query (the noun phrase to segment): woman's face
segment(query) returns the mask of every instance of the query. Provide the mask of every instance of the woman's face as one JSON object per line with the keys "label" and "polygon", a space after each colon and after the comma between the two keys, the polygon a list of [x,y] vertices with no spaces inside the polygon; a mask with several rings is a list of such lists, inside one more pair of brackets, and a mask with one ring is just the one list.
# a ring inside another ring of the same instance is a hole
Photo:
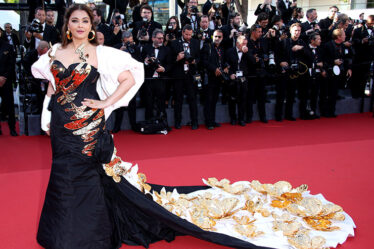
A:
{"label": "woman's face", "polygon": [[88,39],[88,35],[92,28],[92,25],[89,16],[87,12],[83,10],[75,10],[71,15],[69,19],[68,26],[68,28],[71,32],[73,40],[74,39],[80,39],[78,40],[84,39]]}
{"label": "woman's face", "polygon": [[173,19],[170,19],[169,25],[173,26],[173,30],[177,28],[177,24],[176,20],[172,18]]}

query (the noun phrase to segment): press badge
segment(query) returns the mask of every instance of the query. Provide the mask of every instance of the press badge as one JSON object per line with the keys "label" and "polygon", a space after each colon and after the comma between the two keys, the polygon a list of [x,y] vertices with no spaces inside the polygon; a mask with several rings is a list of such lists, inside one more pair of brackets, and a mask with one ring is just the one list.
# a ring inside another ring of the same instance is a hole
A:
{"label": "press badge", "polygon": [[345,49],[345,54],[346,56],[349,52],[349,50],[347,49]]}
{"label": "press badge", "polygon": [[153,75],[153,78],[158,78],[159,76],[159,74],[155,71]]}
{"label": "press badge", "polygon": [[236,77],[243,77],[243,71],[236,71]]}
{"label": "press badge", "polygon": [[188,64],[184,64],[184,71],[188,71],[189,69],[189,65]]}

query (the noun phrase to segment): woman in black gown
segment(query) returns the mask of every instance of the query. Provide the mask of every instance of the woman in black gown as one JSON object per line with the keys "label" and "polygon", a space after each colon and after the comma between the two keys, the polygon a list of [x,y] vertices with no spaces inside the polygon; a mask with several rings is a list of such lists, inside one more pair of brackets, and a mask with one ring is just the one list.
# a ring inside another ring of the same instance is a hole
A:
{"label": "woman in black gown", "polygon": [[[215,232],[214,221],[197,209],[188,210],[195,222],[190,222],[181,215],[176,215],[161,205],[161,197],[155,202],[155,191],[165,198],[167,192],[175,190],[180,194],[192,194],[200,190],[208,191],[213,189],[207,186],[177,187],[168,187],[146,184],[145,175],[137,173],[137,167],[124,162],[117,156],[112,140],[105,127],[105,121],[114,109],[127,104],[136,93],[144,79],[144,72],[141,64],[132,59],[130,55],[124,52],[103,46],[97,46],[93,23],[92,11],[84,5],[74,5],[66,11],[62,44],[55,45],[32,66],[34,77],[48,79],[50,82],[43,110],[42,127],[50,132],[53,156],[51,173],[40,220],[37,238],[39,244],[48,249],[118,249],[123,243],[148,247],[150,243],[161,240],[172,241],[176,235],[189,235],[223,245],[239,248],[265,248],[250,243],[242,236],[224,228]],[[234,198],[226,198],[230,202]]]}

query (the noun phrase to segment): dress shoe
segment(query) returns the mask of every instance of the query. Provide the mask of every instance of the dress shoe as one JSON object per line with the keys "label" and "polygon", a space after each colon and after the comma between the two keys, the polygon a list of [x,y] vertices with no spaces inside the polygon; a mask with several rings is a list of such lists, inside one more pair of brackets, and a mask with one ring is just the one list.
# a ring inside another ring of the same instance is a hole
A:
{"label": "dress shoe", "polygon": [[181,124],[180,123],[176,123],[175,125],[175,129],[181,129]]}
{"label": "dress shoe", "polygon": [[216,122],[214,122],[214,127],[221,127],[221,124]]}
{"label": "dress shoe", "polygon": [[192,123],[191,128],[193,130],[199,129],[197,128],[199,127],[197,123]]}
{"label": "dress shoe", "polygon": [[261,117],[260,122],[264,123],[268,123],[268,120],[266,118],[262,118]]}
{"label": "dress shoe", "polygon": [[330,118],[335,118],[338,116],[334,113],[328,115],[325,117]]}
{"label": "dress shoe", "polygon": [[231,122],[231,125],[236,125],[237,124],[237,120],[231,120],[230,124]]}
{"label": "dress shoe", "polygon": [[18,136],[17,132],[14,130],[10,130],[10,135],[13,136]]}
{"label": "dress shoe", "polygon": [[214,130],[215,127],[211,125],[206,127],[208,128],[206,129],[210,130]]}
{"label": "dress shoe", "polygon": [[252,123],[252,119],[247,119],[245,122],[248,124]]}
{"label": "dress shoe", "polygon": [[292,117],[286,117],[285,119],[289,121],[296,121],[296,119],[295,118],[291,116]]}
{"label": "dress shoe", "polygon": [[246,122],[242,121],[239,121],[238,125],[239,123],[239,125],[244,127],[245,125],[246,127]]}

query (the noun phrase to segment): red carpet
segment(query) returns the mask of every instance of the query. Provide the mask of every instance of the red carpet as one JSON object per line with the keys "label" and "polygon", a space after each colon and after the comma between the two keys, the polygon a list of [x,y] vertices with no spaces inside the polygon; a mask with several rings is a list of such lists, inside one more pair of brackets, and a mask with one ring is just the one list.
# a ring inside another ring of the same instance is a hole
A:
{"label": "red carpet", "polygon": [[[326,119],[279,123],[272,121],[268,124],[256,122],[245,127],[233,126],[226,124],[211,132],[202,127],[195,132],[186,127],[181,130],[173,131],[168,135],[156,135],[148,136],[136,134],[130,131],[122,131],[116,135],[115,140],[119,154],[124,160],[138,163],[141,171],[147,175],[149,182],[167,185],[202,185],[201,178],[213,176],[219,178],[225,177],[233,181],[258,179],[262,182],[274,182],[280,180],[288,180],[294,185],[305,183],[309,184],[312,194],[323,193],[326,198],[343,207],[352,217],[357,225],[356,236],[348,239],[346,243],[338,247],[344,249],[364,249],[371,248],[371,236],[374,219],[372,212],[374,204],[373,196],[374,186],[372,182],[373,175],[374,120],[370,114],[341,115],[336,119]],[[3,134],[0,138],[0,145],[2,153],[0,160],[0,195],[1,203],[0,248],[7,249],[40,248],[35,239],[38,220],[48,180],[51,161],[51,152],[48,138],[43,136],[33,137],[10,137],[3,124]],[[180,237],[172,243],[161,242],[151,245],[151,249],[172,248],[225,248],[189,237]]]}

